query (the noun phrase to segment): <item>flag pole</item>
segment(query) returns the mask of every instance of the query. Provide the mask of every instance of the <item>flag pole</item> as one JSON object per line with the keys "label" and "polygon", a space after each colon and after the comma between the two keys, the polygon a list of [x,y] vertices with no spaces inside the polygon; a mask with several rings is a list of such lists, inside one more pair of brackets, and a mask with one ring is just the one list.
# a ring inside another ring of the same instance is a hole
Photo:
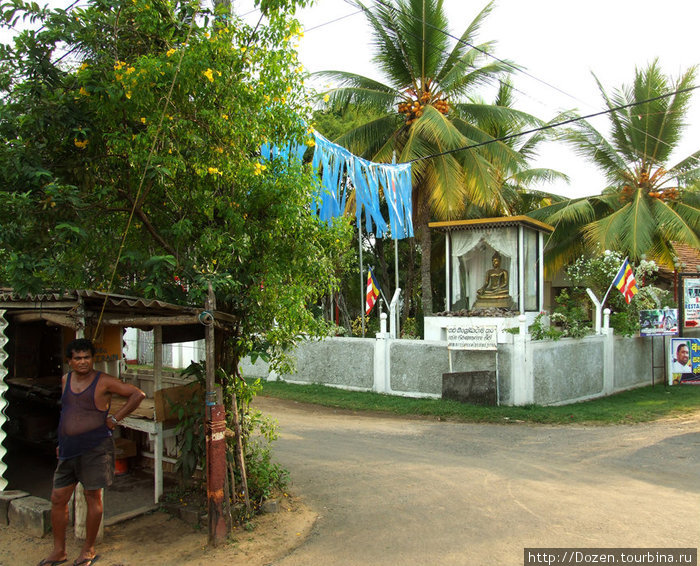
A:
{"label": "flag pole", "polygon": [[363,255],[362,248],[362,234],[361,221],[358,226],[359,257],[360,263],[360,276],[361,298],[361,317],[362,337],[365,338],[365,315],[366,293],[366,284],[364,280]]}

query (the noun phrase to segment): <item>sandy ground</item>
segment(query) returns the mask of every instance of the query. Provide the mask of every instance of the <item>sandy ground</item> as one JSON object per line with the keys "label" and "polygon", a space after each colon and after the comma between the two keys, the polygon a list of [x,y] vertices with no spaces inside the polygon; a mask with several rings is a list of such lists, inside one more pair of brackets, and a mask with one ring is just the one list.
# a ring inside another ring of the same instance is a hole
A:
{"label": "sandy ground", "polygon": [[[135,566],[141,564],[169,566],[230,565],[262,566],[275,561],[292,551],[309,535],[317,515],[294,497],[287,497],[280,501],[280,511],[255,517],[253,530],[249,531],[239,528],[234,531],[230,542],[217,548],[208,548],[206,529],[196,530],[186,523],[163,512],[156,512],[105,528],[104,539],[96,548],[100,558],[96,563],[100,566]],[[52,547],[51,535],[42,538],[32,537],[11,527],[3,526],[0,530],[0,566],[33,566],[48,554]],[[68,535],[68,566],[78,556],[80,549],[79,541]]]}

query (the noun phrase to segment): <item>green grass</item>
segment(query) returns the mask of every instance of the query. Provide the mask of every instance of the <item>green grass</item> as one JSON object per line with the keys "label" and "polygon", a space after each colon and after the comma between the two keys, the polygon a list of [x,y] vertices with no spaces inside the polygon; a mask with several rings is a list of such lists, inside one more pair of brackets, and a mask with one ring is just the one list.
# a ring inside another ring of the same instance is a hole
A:
{"label": "green grass", "polygon": [[566,424],[572,423],[597,425],[646,422],[669,417],[674,417],[700,411],[700,386],[684,386],[666,387],[658,384],[654,387],[648,386],[616,394],[608,397],[562,406],[543,406],[533,405],[518,407],[487,407],[471,405],[442,399],[417,399],[367,392],[348,391],[321,385],[299,385],[276,381],[263,383],[263,396],[285,399],[356,411],[377,411],[397,415],[431,417],[440,420],[467,422],[500,423],[524,422],[529,423]]}

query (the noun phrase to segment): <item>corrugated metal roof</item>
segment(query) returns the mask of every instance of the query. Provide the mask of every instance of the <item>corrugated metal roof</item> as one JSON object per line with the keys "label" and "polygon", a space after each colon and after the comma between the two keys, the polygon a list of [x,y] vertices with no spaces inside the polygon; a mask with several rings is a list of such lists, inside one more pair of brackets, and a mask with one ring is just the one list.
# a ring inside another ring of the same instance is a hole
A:
{"label": "corrugated metal roof", "polygon": [[202,307],[183,306],[156,300],[88,290],[47,291],[41,293],[24,295],[5,289],[0,292],[0,302],[6,308],[10,308],[24,304],[26,309],[28,303],[38,306],[43,305],[49,307],[53,305],[73,302],[77,303],[80,298],[88,309],[99,304],[100,308],[106,299],[106,307],[112,312],[123,312],[148,311],[152,314],[156,313],[169,314],[196,314],[202,311]]}

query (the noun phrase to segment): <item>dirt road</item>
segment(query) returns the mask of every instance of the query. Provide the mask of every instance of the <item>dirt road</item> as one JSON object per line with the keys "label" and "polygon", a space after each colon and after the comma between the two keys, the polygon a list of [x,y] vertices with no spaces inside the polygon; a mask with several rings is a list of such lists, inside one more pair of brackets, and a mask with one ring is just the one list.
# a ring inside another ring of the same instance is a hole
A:
{"label": "dirt road", "polygon": [[522,566],[524,547],[697,547],[700,540],[700,415],[650,424],[596,427],[576,426],[480,425],[405,419],[329,410],[270,399],[260,399],[261,409],[278,418],[282,433],[275,450],[276,458],[291,471],[294,492],[320,515],[308,539],[291,554],[273,563],[278,566],[366,566],[425,565]]}
{"label": "dirt road", "polygon": [[[274,449],[276,459],[291,472],[293,498],[282,500],[282,512],[259,517],[252,533],[238,529],[229,545],[213,549],[207,548],[207,534],[161,512],[107,528],[99,550],[103,566],[155,564],[162,566],[522,566],[524,547],[697,547],[700,540],[700,415],[643,425],[597,427],[463,424],[338,411],[260,397],[256,405],[280,421],[281,436]],[[35,565],[50,549],[50,537],[34,538],[8,527],[0,527],[0,566]],[[69,558],[77,556],[79,543],[69,539]]]}

